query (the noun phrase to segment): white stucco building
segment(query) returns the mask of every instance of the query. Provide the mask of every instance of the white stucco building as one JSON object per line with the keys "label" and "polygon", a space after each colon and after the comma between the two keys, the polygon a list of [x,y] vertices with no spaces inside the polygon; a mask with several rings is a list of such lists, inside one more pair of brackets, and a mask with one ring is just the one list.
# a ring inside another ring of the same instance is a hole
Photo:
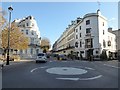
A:
{"label": "white stucco building", "polygon": [[32,16],[28,16],[28,17],[21,19],[17,19],[13,21],[15,24],[16,22],[16,24],[20,29],[23,34],[24,34],[28,37],[30,42],[29,43],[29,47],[25,50],[19,50],[19,55],[20,53],[21,58],[35,58],[37,53],[42,52],[42,50],[40,48],[40,42],[41,38],[40,37],[40,33],[39,29],[37,25],[37,23],[34,17]]}
{"label": "white stucco building", "polygon": [[98,57],[99,57],[102,52],[102,51],[106,51],[106,52],[108,56],[108,58],[111,53],[115,53],[116,51],[116,37],[113,33],[109,32],[107,22],[108,22],[106,18],[103,16],[101,14],[100,10],[97,10],[97,13],[89,13],[85,15],[84,16],[83,18],[76,27],[75,30],[77,30],[76,35],[78,35],[78,38],[76,38],[75,42],[79,45],[75,47],[75,51],[77,51],[79,56],[81,53],[85,58],[91,55],[92,55],[97,58]]}
{"label": "white stucco building", "polygon": [[[114,54],[116,51],[116,38],[115,34],[111,33],[109,29],[108,31],[108,27],[107,22],[108,24],[107,18],[106,18],[101,14],[100,10],[96,10],[98,11],[95,13],[89,13],[83,16],[83,18],[80,18],[78,23],[74,24],[74,27],[72,28],[74,32],[73,32],[74,37],[72,37],[73,42],[72,42],[74,46],[73,52],[76,52],[77,56],[79,56],[80,58],[81,54],[83,58],[87,58],[91,55],[92,55],[96,58],[99,58],[101,54],[101,53],[105,51],[107,53],[108,57],[112,54]],[[57,43],[60,40],[62,40],[60,36],[59,40],[57,40],[54,46],[55,46],[56,50],[59,48],[57,46],[61,44]],[[69,28],[67,32],[71,30]],[[65,43],[69,41],[67,39],[67,41]],[[67,38],[66,36],[65,38]],[[64,44],[63,42],[62,44]]]}
{"label": "white stucco building", "polygon": [[63,54],[67,55],[74,51],[75,47],[74,49],[75,44],[74,46],[75,42],[75,34],[74,29],[77,24],[81,19],[82,18],[78,18],[74,21],[71,21],[71,25],[70,23],[68,26],[59,38],[54,44],[53,47],[53,52],[57,53],[58,54]]}

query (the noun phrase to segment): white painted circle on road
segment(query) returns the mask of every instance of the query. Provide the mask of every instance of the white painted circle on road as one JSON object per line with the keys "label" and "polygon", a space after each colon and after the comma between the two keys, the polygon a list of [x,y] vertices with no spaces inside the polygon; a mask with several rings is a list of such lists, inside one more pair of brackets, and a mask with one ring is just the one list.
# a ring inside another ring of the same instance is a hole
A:
{"label": "white painted circle on road", "polygon": [[52,74],[66,75],[78,75],[87,73],[87,71],[83,69],[76,68],[70,67],[53,67],[55,68],[50,68],[45,71]]}

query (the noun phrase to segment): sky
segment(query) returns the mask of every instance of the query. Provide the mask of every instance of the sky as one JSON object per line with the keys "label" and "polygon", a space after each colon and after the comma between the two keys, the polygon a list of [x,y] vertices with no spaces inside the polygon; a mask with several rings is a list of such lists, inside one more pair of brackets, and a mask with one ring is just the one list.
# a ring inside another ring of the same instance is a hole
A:
{"label": "sky", "polygon": [[[97,2],[2,2],[2,8],[8,12],[8,7],[12,5],[13,9],[14,9],[12,13],[12,21],[17,18],[20,19],[30,15],[34,16],[36,20],[40,31],[40,35],[42,38],[45,37],[49,38],[51,45],[58,39],[65,30],[69,24],[70,24],[73,19],[74,21],[77,17],[81,17],[82,18],[85,14],[90,13],[96,13],[97,9],[100,8],[101,14],[107,18],[108,20],[108,27],[112,27],[114,31],[118,29],[118,2],[100,2],[100,7]],[[6,19],[8,20],[8,15],[6,15]]]}

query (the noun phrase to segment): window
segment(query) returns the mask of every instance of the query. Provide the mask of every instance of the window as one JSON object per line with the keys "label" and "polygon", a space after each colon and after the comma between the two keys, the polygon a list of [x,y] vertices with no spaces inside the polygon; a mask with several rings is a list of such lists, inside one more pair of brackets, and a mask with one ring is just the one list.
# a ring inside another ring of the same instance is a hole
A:
{"label": "window", "polygon": [[76,42],[75,45],[75,47],[78,47],[78,42]]}
{"label": "window", "polygon": [[31,38],[31,44],[34,44],[34,38]]}
{"label": "window", "polygon": [[85,42],[85,47],[88,48],[92,48],[93,46],[93,40],[91,39],[86,39]]}
{"label": "window", "polygon": [[25,27],[24,23],[23,26],[24,27]]}
{"label": "window", "polygon": [[76,29],[76,32],[78,32],[78,29]]}
{"label": "window", "polygon": [[111,41],[109,39],[108,44],[108,46],[111,46]]}
{"label": "window", "polygon": [[27,26],[29,26],[29,23],[26,23]]}
{"label": "window", "polygon": [[32,23],[32,26],[34,26],[34,23]]}
{"label": "window", "polygon": [[81,38],[81,34],[80,32],[80,36]]}
{"label": "window", "polygon": [[37,49],[36,52],[37,55],[39,53],[39,49]]}
{"label": "window", "polygon": [[23,32],[25,30],[20,30]]}
{"label": "window", "polygon": [[103,25],[104,27],[104,23],[103,21]]}
{"label": "window", "polygon": [[80,40],[80,47],[82,47],[82,42]]}
{"label": "window", "polygon": [[103,31],[103,36],[105,33],[103,29]]}
{"label": "window", "polygon": [[33,49],[31,47],[31,54],[33,54]]}
{"label": "window", "polygon": [[31,19],[32,19],[31,15],[30,18]]}
{"label": "window", "polygon": [[34,31],[32,31],[31,34],[34,35]]}
{"label": "window", "polygon": [[78,39],[78,35],[76,35],[76,39]]}
{"label": "window", "polygon": [[105,40],[103,40],[103,46],[105,49],[106,45]]}
{"label": "window", "polygon": [[96,54],[100,53],[98,52],[100,51],[96,51]]}
{"label": "window", "polygon": [[91,28],[87,28],[86,31],[86,33],[91,33]]}
{"label": "window", "polygon": [[86,25],[89,25],[90,24],[90,20],[87,20],[86,23]]}
{"label": "window", "polygon": [[80,25],[80,29],[81,31],[81,27]]}
{"label": "window", "polygon": [[28,34],[28,30],[26,30],[26,34]]}

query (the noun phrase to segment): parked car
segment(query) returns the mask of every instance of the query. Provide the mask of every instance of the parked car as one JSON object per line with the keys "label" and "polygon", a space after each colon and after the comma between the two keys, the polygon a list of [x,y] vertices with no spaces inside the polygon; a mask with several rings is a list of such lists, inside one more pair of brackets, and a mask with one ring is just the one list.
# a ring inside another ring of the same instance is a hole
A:
{"label": "parked car", "polygon": [[63,54],[59,54],[61,55],[58,55],[58,60],[67,60],[67,56]]}
{"label": "parked car", "polygon": [[41,62],[47,62],[47,58],[45,53],[40,53],[37,55],[36,62],[36,63]]}

